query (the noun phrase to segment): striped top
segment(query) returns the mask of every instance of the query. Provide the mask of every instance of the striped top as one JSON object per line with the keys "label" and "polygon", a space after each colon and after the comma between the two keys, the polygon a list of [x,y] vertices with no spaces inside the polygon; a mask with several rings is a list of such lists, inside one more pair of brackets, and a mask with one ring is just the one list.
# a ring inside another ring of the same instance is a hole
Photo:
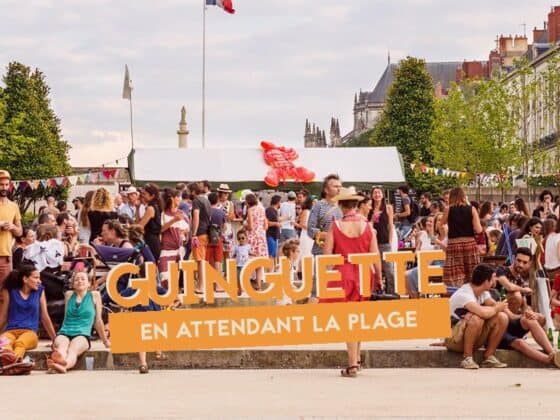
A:
{"label": "striped top", "polygon": [[[337,220],[342,219],[342,213],[338,205],[329,203],[325,200],[321,200],[312,207],[309,217],[307,232],[310,238],[315,239],[318,232],[327,232],[330,228],[333,218]],[[319,255],[323,254],[323,249],[314,241],[312,252],[313,255]]]}

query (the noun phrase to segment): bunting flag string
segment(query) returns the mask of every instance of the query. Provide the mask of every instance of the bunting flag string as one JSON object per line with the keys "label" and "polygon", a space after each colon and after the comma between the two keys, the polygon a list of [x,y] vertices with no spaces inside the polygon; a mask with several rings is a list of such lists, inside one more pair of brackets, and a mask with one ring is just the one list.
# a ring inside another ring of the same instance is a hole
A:
{"label": "bunting flag string", "polygon": [[[466,178],[469,174],[464,171],[455,171],[448,168],[437,168],[431,167],[421,164],[410,163],[410,169],[425,173],[439,176],[443,176],[459,178]],[[481,184],[498,183],[504,182],[508,177],[508,175],[502,174],[491,174],[481,173],[479,174],[472,174],[476,181],[480,181]]]}
{"label": "bunting flag string", "polygon": [[467,173],[462,171],[455,171],[448,168],[436,168],[421,164],[417,164],[411,163],[409,167],[413,170],[419,171],[423,173],[431,174],[441,176],[454,177],[459,178],[463,178],[467,177]]}
{"label": "bunting flag string", "polygon": [[10,188],[13,191],[18,191],[23,192],[29,188],[35,190],[41,186],[44,188],[55,188],[60,186],[64,186],[68,187],[81,184],[94,184],[98,182],[105,182],[117,179],[121,176],[126,169],[105,169],[100,171],[94,171],[82,174],[67,176],[62,176],[36,180],[15,180],[11,181]]}

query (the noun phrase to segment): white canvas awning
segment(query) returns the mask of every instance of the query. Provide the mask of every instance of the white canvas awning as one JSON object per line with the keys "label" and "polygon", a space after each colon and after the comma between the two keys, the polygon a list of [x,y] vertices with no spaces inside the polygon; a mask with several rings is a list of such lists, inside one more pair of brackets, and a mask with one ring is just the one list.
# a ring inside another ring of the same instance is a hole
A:
{"label": "white canvas awning", "polygon": [[[191,149],[167,148],[165,149],[135,149],[129,157],[129,166],[133,180],[138,183],[146,182],[167,183],[201,180],[208,180],[213,183],[222,182],[239,186],[252,184],[254,189],[259,182],[264,187],[263,179],[271,168],[264,161],[262,148],[242,149]],[[307,148],[297,149],[299,158],[293,163],[297,166],[303,166],[315,173],[315,182],[322,182],[323,177],[336,172],[344,183],[367,184],[397,184],[405,182],[405,178],[400,156],[395,147],[367,147],[365,148]]]}

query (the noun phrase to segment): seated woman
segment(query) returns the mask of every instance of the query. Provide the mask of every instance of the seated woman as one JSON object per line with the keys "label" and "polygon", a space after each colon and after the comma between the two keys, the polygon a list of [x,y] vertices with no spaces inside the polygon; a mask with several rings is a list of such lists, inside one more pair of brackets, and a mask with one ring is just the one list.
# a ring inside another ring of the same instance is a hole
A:
{"label": "seated woman", "polygon": [[65,373],[76,365],[78,357],[90,349],[90,335],[93,325],[106,348],[110,348],[110,343],[106,336],[102,316],[102,307],[100,294],[96,291],[90,291],[91,283],[86,272],[77,272],[73,279],[73,291],[65,292],[65,311],[64,322],[55,339],[53,345],[54,350],[51,356],[47,358],[48,373]]}
{"label": "seated woman", "polygon": [[15,247],[12,254],[12,259],[13,269],[18,269],[23,261],[23,256],[25,249],[31,245],[35,242],[35,234],[33,230],[26,226],[22,226],[22,235],[15,238]]}
{"label": "seated woman", "polygon": [[[134,247],[129,240],[127,235],[127,231],[119,221],[115,219],[111,219],[104,222],[101,229],[101,235],[92,242],[96,245],[101,245],[119,248],[130,249],[134,248]],[[107,273],[105,273],[97,279],[96,287],[98,287],[106,282]]]}
{"label": "seated woman", "polygon": [[2,293],[3,303],[0,307],[0,332],[4,331],[2,337],[9,342],[4,347],[12,351],[20,357],[23,358],[27,350],[34,349],[38,343],[39,318],[41,320],[50,338],[54,341],[56,334],[47,310],[47,304],[44,289],[41,283],[39,271],[32,264],[22,264],[19,270],[12,271],[6,280]]}
{"label": "seated woman", "polygon": [[[442,224],[443,213],[438,213],[434,217],[430,216],[426,217],[420,221],[420,229],[417,239],[417,251],[434,250],[440,249],[445,251],[447,246],[447,232],[446,225]],[[414,267],[406,272],[406,286],[409,297],[415,299],[420,297],[419,284],[418,267]],[[432,261],[430,265],[435,266],[442,266],[445,261]]]}

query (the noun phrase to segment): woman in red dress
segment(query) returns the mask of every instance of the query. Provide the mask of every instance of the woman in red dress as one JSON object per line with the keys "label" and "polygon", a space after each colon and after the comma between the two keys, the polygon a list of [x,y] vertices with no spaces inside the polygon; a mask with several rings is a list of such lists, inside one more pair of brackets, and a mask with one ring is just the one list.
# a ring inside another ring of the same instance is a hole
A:
{"label": "woman in red dress", "polygon": [[[378,249],[376,235],[371,224],[362,216],[357,213],[357,205],[364,197],[357,194],[353,186],[349,188],[341,188],[339,195],[335,198],[341,209],[343,216],[341,220],[333,221],[328,232],[324,248],[324,254],[337,254],[343,256],[344,264],[333,267],[341,273],[341,281],[328,281],[327,288],[342,288],[345,295],[343,299],[321,299],[319,303],[328,302],[357,302],[365,300],[369,300],[370,296],[361,296],[360,285],[359,266],[348,262],[348,254],[378,253]],[[347,342],[348,367],[340,372],[343,377],[356,377],[361,366],[360,353],[360,342]],[[381,266],[371,267],[377,273],[381,272]]]}

